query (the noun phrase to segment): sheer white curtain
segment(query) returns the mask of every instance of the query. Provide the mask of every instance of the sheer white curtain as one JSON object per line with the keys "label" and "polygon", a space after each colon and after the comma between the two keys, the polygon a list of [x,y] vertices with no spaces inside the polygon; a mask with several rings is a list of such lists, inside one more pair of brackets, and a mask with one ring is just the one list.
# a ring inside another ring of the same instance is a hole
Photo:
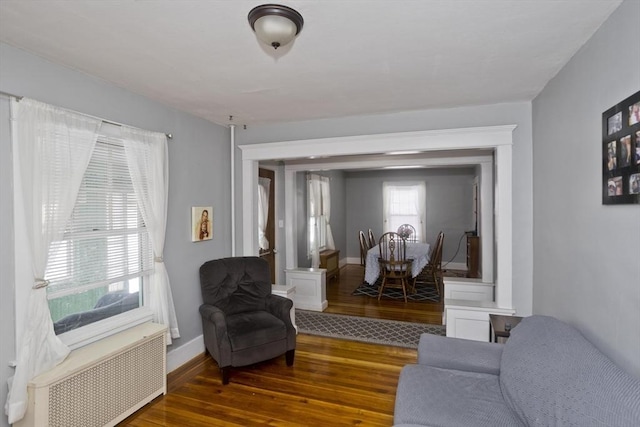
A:
{"label": "sheer white curtain", "polygon": [[385,182],[383,184],[383,233],[397,230],[396,222],[394,218],[397,210],[398,210],[397,206],[396,195],[395,190],[397,186],[393,184]]}
{"label": "sheer white curtain", "polygon": [[322,216],[324,220],[326,225],[325,238],[325,244],[326,248],[331,249],[335,249],[335,245],[334,240],[331,229],[330,222],[331,211],[330,194],[330,179],[327,177],[321,177],[321,188],[322,210]]}
{"label": "sheer white curtain", "polygon": [[423,182],[385,182],[383,185],[383,232],[397,231],[398,227],[403,224],[412,224],[416,229],[417,237],[418,241],[424,241],[426,217],[426,184]]}
{"label": "sheer white curtain", "polygon": [[417,196],[413,199],[414,203],[414,208],[416,213],[418,217],[419,224],[416,228],[417,234],[417,240],[422,242],[426,241],[426,197],[426,184],[423,182],[414,185],[415,192]]}
{"label": "sheer white curtain", "polygon": [[258,238],[259,248],[262,250],[268,250],[270,246],[265,234],[269,211],[269,207],[270,187],[271,181],[269,178],[259,177],[258,194]]}
{"label": "sheer white curtain", "polygon": [[166,136],[161,133],[147,131],[122,126],[121,133],[124,143],[127,161],[138,204],[150,236],[154,254],[155,267],[154,272],[150,277],[150,284],[147,296],[148,305],[154,313],[154,321],[161,324],[168,326],[167,343],[171,344],[173,338],[180,338],[176,315],[168,275],[163,258],[163,252],[165,241],[168,195],[168,152]]}
{"label": "sheer white curtain", "polygon": [[101,124],[100,120],[80,115],[29,99],[24,98],[17,102],[14,98],[11,103],[13,120],[12,135],[20,181],[16,186],[22,194],[24,214],[26,225],[25,236],[15,236],[27,239],[34,278],[32,282],[16,283],[16,287],[30,287],[25,325],[17,351],[17,364],[8,395],[5,410],[10,424],[22,418],[26,410],[28,381],[34,377],[60,363],[69,354],[69,349],[55,335],[47,301],[45,274],[51,242],[62,238],[68,220],[73,210],[80,185],[97,140],[97,132]]}
{"label": "sheer white curtain", "polygon": [[320,217],[322,213],[321,203],[322,193],[319,176],[315,175],[309,175],[308,180],[308,215],[309,219],[308,228],[309,232],[308,241],[309,245],[308,252],[311,258],[311,264],[312,268],[319,268],[320,262],[319,250],[320,244]]}

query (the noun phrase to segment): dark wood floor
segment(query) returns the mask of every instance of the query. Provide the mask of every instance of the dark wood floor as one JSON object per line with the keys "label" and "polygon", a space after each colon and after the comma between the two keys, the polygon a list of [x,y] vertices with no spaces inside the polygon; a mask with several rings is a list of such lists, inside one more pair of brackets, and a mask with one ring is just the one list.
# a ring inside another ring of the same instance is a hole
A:
{"label": "dark wood floor", "polygon": [[[397,381],[401,368],[407,363],[416,363],[416,350],[298,334],[294,366],[287,367],[283,356],[257,365],[232,370],[229,384],[223,387],[217,364],[208,356],[200,355],[168,376],[168,394],[158,398],[120,424],[120,426],[249,426],[266,425],[289,426],[392,426]],[[384,299],[379,302],[374,298],[350,295],[362,280],[362,266],[349,265],[341,269],[340,280],[330,281],[327,285],[328,308],[325,312],[398,320],[441,324],[442,304],[416,303]]]}
{"label": "dark wood floor", "polygon": [[410,301],[406,303],[402,300],[394,300],[382,298],[379,302],[376,298],[350,295],[363,281],[363,267],[356,265],[347,265],[341,269],[339,281],[334,279],[328,282],[326,286],[327,292],[328,307],[324,312],[376,318],[435,324],[442,324],[443,303],[415,302]]}

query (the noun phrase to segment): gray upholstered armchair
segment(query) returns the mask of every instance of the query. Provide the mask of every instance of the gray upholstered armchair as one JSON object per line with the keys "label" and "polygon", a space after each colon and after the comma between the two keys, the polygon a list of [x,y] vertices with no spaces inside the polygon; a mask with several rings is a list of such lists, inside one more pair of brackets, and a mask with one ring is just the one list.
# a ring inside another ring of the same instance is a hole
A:
{"label": "gray upholstered armchair", "polygon": [[228,384],[230,368],[244,366],[267,360],[285,354],[288,367],[293,364],[296,341],[296,331],[291,321],[290,312],[293,304],[290,299],[271,294],[270,272],[268,262],[258,257],[234,257],[209,261],[200,266],[200,278],[203,303],[200,307],[200,313],[202,317],[204,340],[207,352],[217,361],[221,371],[223,384]]}

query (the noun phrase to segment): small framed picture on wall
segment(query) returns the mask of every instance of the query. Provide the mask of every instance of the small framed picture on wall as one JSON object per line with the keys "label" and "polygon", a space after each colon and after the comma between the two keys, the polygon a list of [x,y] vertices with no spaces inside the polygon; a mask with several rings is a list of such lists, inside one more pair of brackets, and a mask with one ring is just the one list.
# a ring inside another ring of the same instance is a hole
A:
{"label": "small framed picture on wall", "polygon": [[192,207],[191,218],[191,241],[196,242],[210,240],[212,239],[212,234],[213,208],[209,206],[207,207]]}
{"label": "small framed picture on wall", "polygon": [[640,204],[640,91],[636,93],[606,111],[602,115],[602,204]]}

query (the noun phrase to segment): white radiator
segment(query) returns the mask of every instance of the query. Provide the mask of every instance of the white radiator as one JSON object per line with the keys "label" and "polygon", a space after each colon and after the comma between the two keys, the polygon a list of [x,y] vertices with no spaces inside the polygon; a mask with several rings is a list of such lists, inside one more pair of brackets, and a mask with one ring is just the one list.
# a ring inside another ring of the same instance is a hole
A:
{"label": "white radiator", "polygon": [[152,323],[145,323],[96,342],[71,352],[65,361],[51,370],[33,379],[28,386],[29,401],[26,416],[13,427],[98,427],[115,425],[158,396],[166,393],[166,366],[165,327]]}

